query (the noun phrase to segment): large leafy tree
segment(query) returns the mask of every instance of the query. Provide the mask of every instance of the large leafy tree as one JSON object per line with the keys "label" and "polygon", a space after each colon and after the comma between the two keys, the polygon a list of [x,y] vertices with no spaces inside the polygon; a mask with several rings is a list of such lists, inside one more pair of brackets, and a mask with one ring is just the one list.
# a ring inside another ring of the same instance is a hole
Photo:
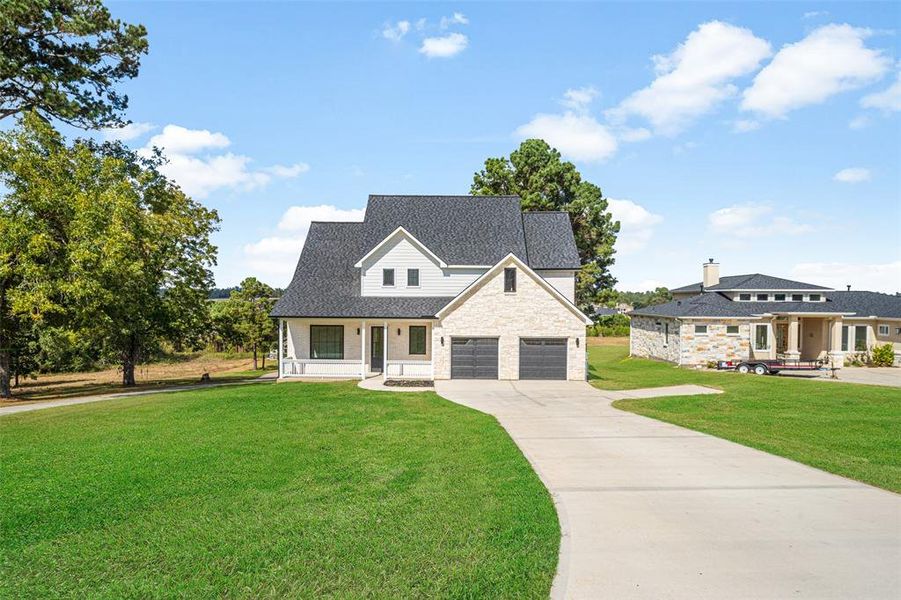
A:
{"label": "large leafy tree", "polygon": [[[253,353],[254,369],[258,369],[258,356],[261,349],[268,350],[268,346],[276,339],[277,335],[275,325],[269,315],[274,305],[274,289],[251,276],[242,281],[237,290],[233,291],[227,302],[237,316],[236,329],[239,333],[245,347],[250,347]],[[262,367],[265,368],[266,353],[264,351]]]}
{"label": "large leafy tree", "polygon": [[99,0],[0,0],[0,120],[27,111],[35,111],[47,118],[54,118],[78,127],[93,128],[121,124],[120,116],[127,106],[128,98],[114,89],[115,83],[138,75],[141,56],[148,51],[147,34],[144,26],[127,24],[115,19]]}
{"label": "large leafy tree", "polygon": [[[75,332],[121,364],[124,385],[135,385],[134,369],[139,360],[163,340],[199,338],[208,317],[206,302],[216,250],[209,239],[218,222],[218,215],[191,200],[159,172],[160,156],[142,157],[119,144],[75,140],[70,146],[47,122],[30,112],[19,128],[0,137],[0,180],[8,191],[0,199],[0,336],[26,316],[34,322]],[[0,393],[2,389],[4,359],[0,350]]]}
{"label": "large leafy tree", "polygon": [[577,303],[583,310],[598,305],[609,297],[616,281],[608,270],[614,262],[614,246],[620,224],[612,219],[607,202],[598,186],[583,179],[573,163],[561,160],[560,153],[541,139],[528,139],[508,157],[488,158],[482,170],[474,174],[471,193],[478,195],[519,195],[523,211],[561,210],[569,214],[582,267],[578,275],[576,290]]}

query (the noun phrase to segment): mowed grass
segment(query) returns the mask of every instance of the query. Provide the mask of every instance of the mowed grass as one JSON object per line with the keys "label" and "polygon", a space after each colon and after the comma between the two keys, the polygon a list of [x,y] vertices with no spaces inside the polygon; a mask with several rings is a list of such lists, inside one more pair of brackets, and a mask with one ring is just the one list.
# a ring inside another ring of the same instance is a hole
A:
{"label": "mowed grass", "polygon": [[604,389],[629,389],[684,384],[700,384],[722,389],[725,394],[618,401],[613,404],[618,408],[714,435],[785,457],[828,471],[901,493],[901,389],[781,377],[746,375],[730,372],[708,372],[679,368],[667,363],[628,358],[628,347],[589,346],[591,384]]}
{"label": "mowed grass", "polygon": [[557,563],[560,529],[551,498],[517,447],[492,417],[455,405],[431,393],[366,392],[350,382],[237,386],[103,402],[1,417],[0,597],[208,598],[213,597],[364,597],[547,598]]}

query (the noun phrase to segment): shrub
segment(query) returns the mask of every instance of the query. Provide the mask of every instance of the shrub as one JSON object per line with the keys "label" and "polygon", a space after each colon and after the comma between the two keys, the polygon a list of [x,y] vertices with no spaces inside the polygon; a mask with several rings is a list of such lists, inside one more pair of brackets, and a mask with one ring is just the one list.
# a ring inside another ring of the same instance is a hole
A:
{"label": "shrub", "polygon": [[892,343],[887,343],[887,344],[875,346],[872,350],[870,365],[874,367],[889,367],[894,365],[894,351]]}
{"label": "shrub", "polygon": [[630,321],[628,317],[620,314],[612,315],[598,317],[594,325],[588,327],[587,335],[591,336],[612,337],[628,337],[630,334]]}

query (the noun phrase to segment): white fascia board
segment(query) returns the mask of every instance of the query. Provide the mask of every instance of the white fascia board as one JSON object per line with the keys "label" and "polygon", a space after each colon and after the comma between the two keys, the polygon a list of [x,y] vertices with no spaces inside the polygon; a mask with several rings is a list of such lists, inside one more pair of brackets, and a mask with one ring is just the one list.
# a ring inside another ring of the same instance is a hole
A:
{"label": "white fascia board", "polygon": [[440,267],[447,268],[447,263],[442,260],[433,252],[402,226],[400,226],[378,244],[356,263],[353,267],[361,268],[364,262],[381,248],[398,236],[404,236],[428,256],[434,260]]}
{"label": "white fascia board", "polygon": [[810,318],[813,317],[824,317],[847,316],[855,315],[857,313],[849,312],[790,312],[776,311],[778,312],[766,313],[762,313],[756,316],[768,317],[777,316],[787,316],[806,317]]}
{"label": "white fascia board", "polygon": [[835,289],[827,288],[809,289],[811,288],[793,289],[772,288],[762,289],[741,289],[737,288],[719,289],[707,288],[703,291],[710,292],[730,292],[753,293],[779,293],[786,292],[799,293],[803,292],[808,293],[823,293],[836,291]]}
{"label": "white fascia board", "polygon": [[593,321],[589,318],[573,303],[546,281],[532,269],[511,252],[502,259],[463,290],[446,305],[436,313],[436,317],[440,319],[459,303],[474,290],[480,287],[482,283],[495,274],[512,258],[513,263],[534,280],[543,288],[580,318],[587,325],[592,325]]}

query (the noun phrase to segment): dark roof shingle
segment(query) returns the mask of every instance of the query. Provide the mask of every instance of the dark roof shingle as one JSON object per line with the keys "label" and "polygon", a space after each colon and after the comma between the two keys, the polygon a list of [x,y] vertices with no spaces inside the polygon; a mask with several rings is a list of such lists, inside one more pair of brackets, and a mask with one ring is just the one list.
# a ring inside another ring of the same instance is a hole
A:
{"label": "dark roof shingle", "polygon": [[534,269],[580,269],[580,261],[573,234],[569,215],[564,212],[524,212],[522,216],[522,223],[528,255],[528,264]]}
{"label": "dark roof shingle", "polygon": [[[756,273],[750,274],[721,277],[718,284],[706,288],[707,291],[742,290],[827,290],[831,288]],[[676,293],[700,292],[703,285],[699,282],[671,290]]]}

